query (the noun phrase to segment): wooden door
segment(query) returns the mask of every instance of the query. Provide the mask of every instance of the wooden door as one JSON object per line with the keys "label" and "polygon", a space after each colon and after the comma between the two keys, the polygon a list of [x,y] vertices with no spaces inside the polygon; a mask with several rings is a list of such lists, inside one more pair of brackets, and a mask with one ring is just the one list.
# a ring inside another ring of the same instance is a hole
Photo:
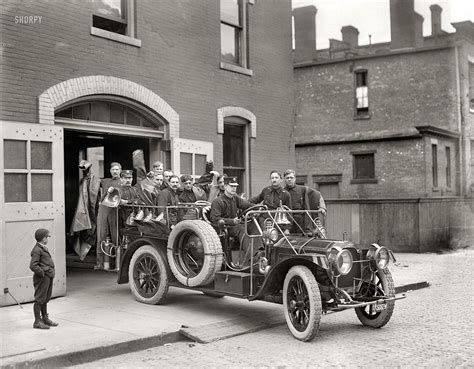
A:
{"label": "wooden door", "polygon": [[66,290],[65,245],[64,177],[63,150],[63,127],[51,125],[10,122],[2,122],[0,130],[0,198],[0,288],[5,293],[0,293],[0,306],[15,304],[13,297],[20,302],[33,301],[34,292],[32,281],[32,273],[29,267],[30,253],[35,243],[34,233],[37,228],[48,228],[52,235],[48,245],[56,266],[56,276],[54,281],[53,296],[63,296]]}

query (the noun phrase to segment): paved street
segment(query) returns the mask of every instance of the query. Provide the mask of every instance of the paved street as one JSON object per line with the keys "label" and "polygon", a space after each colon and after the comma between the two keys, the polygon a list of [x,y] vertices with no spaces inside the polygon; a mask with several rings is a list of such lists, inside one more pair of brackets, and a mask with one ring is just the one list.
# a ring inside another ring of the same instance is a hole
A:
{"label": "paved street", "polygon": [[75,368],[162,367],[218,367],[222,366],[265,367],[395,367],[465,368],[473,367],[472,353],[474,349],[472,334],[474,326],[472,317],[473,285],[472,265],[474,253],[471,249],[438,256],[434,265],[426,265],[426,272],[432,287],[408,293],[408,298],[397,302],[394,314],[388,325],[381,329],[375,330],[363,327],[352,310],[323,317],[320,332],[312,343],[303,343],[293,339],[285,325],[208,344],[197,344],[189,342],[177,343],[80,365]]}

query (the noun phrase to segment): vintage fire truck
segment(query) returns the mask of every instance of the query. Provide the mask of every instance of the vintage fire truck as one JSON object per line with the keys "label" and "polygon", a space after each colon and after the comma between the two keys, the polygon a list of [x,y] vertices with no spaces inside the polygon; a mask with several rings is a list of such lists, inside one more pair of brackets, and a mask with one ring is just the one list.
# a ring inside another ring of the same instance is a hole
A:
{"label": "vintage fire truck", "polygon": [[[397,300],[406,295],[395,296],[394,282],[388,267],[390,260],[395,261],[393,254],[389,249],[375,243],[365,246],[356,246],[347,240],[328,239],[316,211],[293,211],[284,207],[271,211],[260,205],[247,209],[240,217],[250,240],[250,252],[245,253],[238,239],[229,236],[225,226],[221,224],[211,224],[208,218],[211,203],[201,201],[191,204],[182,204],[164,209],[163,216],[156,216],[157,206],[132,206],[121,234],[122,244],[116,246],[119,266],[118,284],[128,283],[132,293],[137,301],[148,304],[160,304],[165,302],[167,292],[170,286],[195,290],[216,298],[228,296],[254,301],[259,300],[283,304],[283,311],[289,330],[294,337],[303,341],[311,341],[318,332],[322,313],[354,309],[362,325],[379,328],[387,324],[391,317]],[[166,222],[167,216],[172,211],[179,217],[180,221],[173,226]],[[288,224],[293,224],[293,233],[288,232]],[[251,223],[257,231],[249,232]],[[116,199],[110,202],[115,207]]]}

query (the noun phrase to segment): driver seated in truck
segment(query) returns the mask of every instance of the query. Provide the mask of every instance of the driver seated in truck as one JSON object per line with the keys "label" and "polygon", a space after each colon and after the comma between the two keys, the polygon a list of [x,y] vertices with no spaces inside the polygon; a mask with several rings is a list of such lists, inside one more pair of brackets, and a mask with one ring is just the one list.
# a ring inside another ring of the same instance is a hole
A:
{"label": "driver seated in truck", "polygon": [[[224,193],[212,201],[210,213],[210,222],[216,227],[223,223],[226,227],[229,237],[234,237],[238,239],[243,251],[247,254],[250,247],[250,238],[246,235],[245,226],[237,215],[239,210],[243,211],[255,205],[255,204],[248,201],[236,195],[236,192],[238,185],[236,177],[224,177]],[[255,230],[255,225],[251,222],[248,226],[248,230],[249,234],[254,234]]]}

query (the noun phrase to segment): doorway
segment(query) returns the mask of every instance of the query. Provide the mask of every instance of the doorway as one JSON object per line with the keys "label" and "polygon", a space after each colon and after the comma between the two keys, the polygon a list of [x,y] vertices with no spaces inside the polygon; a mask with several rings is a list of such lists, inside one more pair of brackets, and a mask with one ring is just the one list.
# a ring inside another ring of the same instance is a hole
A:
{"label": "doorway", "polygon": [[[78,167],[80,160],[89,160],[92,164],[91,173],[100,179],[110,177],[109,167],[111,162],[118,162],[122,165],[122,169],[133,169],[132,156],[133,151],[140,149],[144,151],[145,164],[146,168],[150,168],[149,159],[150,146],[151,142],[149,138],[108,134],[64,129],[64,163],[65,197],[66,259],[66,267],[92,268],[95,263],[95,246],[94,244],[85,259],[81,261],[74,251],[74,236],[70,234],[70,230],[79,196],[79,185],[82,175],[81,171]],[[137,183],[135,177],[133,184]]]}

